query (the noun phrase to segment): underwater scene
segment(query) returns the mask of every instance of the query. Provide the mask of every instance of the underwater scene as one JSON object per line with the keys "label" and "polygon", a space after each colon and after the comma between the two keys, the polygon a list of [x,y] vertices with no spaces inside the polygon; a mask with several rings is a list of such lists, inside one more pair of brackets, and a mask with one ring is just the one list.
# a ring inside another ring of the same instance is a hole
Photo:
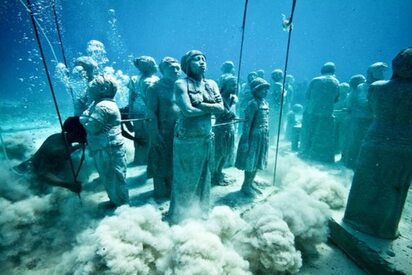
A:
{"label": "underwater scene", "polygon": [[0,4],[0,209],[0,274],[208,274],[412,274],[412,201],[410,189],[412,173],[412,0],[365,0],[353,1],[323,0],[87,0],[3,0]]}

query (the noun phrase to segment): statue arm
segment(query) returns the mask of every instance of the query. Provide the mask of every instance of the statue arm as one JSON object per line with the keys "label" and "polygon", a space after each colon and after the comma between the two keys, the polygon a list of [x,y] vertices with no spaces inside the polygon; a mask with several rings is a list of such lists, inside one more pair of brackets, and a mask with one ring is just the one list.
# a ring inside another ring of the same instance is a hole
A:
{"label": "statue arm", "polygon": [[216,114],[222,113],[224,110],[224,106],[222,98],[220,94],[219,89],[215,81],[208,81],[208,83],[211,87],[213,89],[215,102],[211,103],[202,102],[197,106],[196,107],[209,113]]}
{"label": "statue arm", "polygon": [[193,106],[191,103],[188,93],[185,80],[183,80],[175,82],[174,92],[176,103],[183,115],[187,117],[193,117],[205,115],[207,112]]}
{"label": "statue arm", "polygon": [[153,86],[149,86],[147,90],[147,104],[149,123],[149,134],[152,141],[154,141],[158,138],[159,134],[159,130],[158,117],[157,115],[159,111],[159,107],[158,92]]}

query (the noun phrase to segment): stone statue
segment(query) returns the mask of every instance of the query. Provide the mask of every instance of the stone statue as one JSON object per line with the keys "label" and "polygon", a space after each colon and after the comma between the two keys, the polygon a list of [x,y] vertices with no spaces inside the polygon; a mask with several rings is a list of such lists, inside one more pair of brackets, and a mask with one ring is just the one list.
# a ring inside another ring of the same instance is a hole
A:
{"label": "stone statue", "polygon": [[326,62],[321,69],[321,76],[314,78],[311,82],[306,93],[307,103],[303,114],[301,140],[301,156],[315,160],[325,162],[334,162],[334,125],[333,110],[335,102],[338,100],[339,94],[339,82],[335,76],[335,64],[331,62]]}
{"label": "stone statue", "polygon": [[173,175],[173,143],[174,129],[176,122],[179,109],[175,103],[174,90],[174,84],[180,73],[180,65],[177,60],[171,57],[164,57],[160,63],[159,68],[163,76],[162,78],[147,89],[147,103],[148,109],[150,145],[147,172],[148,179],[153,177],[154,189],[153,197],[157,200],[170,198],[171,187]]}
{"label": "stone statue", "polygon": [[[227,185],[230,183],[225,178],[222,171],[226,163],[234,153],[235,135],[235,129],[234,124],[228,124],[219,126],[213,128],[215,136],[215,170],[212,179],[212,185]],[[216,124],[231,123],[235,117],[234,108],[236,98],[237,78],[233,76],[226,76],[221,83],[221,90],[220,90],[223,101],[224,109],[223,113],[216,115]]]}
{"label": "stone statue", "polygon": [[147,118],[147,89],[159,79],[155,74],[157,71],[157,65],[154,59],[149,56],[141,56],[132,61],[140,73],[140,78],[133,76],[131,78],[128,85],[129,91],[129,119],[143,119],[138,121],[133,121],[133,128],[135,139],[134,145],[135,149],[133,164],[138,165],[143,165],[147,164],[148,151],[149,147],[149,139],[147,125],[148,124],[145,118]]}
{"label": "stone statue", "polygon": [[242,185],[241,191],[247,196],[253,197],[261,192],[254,184],[254,179],[258,170],[264,170],[267,166],[269,143],[269,134],[268,130],[269,122],[269,106],[265,98],[270,87],[269,83],[261,78],[255,78],[251,84],[251,88],[253,95],[253,99],[250,100],[245,112],[245,120],[243,128],[243,132],[239,142],[236,159],[235,167],[241,170],[244,170],[244,181]]}
{"label": "stone statue", "polygon": [[347,121],[347,111],[346,106],[348,94],[350,89],[350,85],[345,82],[339,84],[339,100],[335,103],[334,108],[333,114],[335,121],[335,131],[334,135],[335,139],[335,154],[341,154],[344,147],[345,140],[347,129],[346,123]]}
{"label": "stone statue", "polygon": [[384,73],[388,67],[385,63],[377,62],[368,67],[366,82],[359,84],[351,93],[348,99],[348,108],[350,111],[350,121],[348,128],[350,133],[347,146],[346,157],[345,155],[347,168],[355,169],[361,145],[368,129],[372,123],[373,115],[369,105],[367,96],[369,87],[373,82],[384,79]]}
{"label": "stone statue", "polygon": [[126,154],[124,147],[124,140],[121,133],[120,121],[121,115],[118,107],[114,100],[117,89],[116,81],[112,77],[104,75],[98,75],[90,84],[87,92],[94,101],[89,107],[80,117],[80,121],[86,130],[89,151],[93,158],[100,180],[103,184],[109,197],[112,206],[119,206],[123,204],[127,204],[129,200],[128,190],[126,188],[126,171],[127,167]]}
{"label": "stone statue", "polygon": [[375,116],[367,133],[361,148],[343,220],[359,231],[372,235],[379,238],[393,239],[398,236],[398,226],[409,188],[412,181],[412,48],[410,47],[401,51],[392,61],[393,74],[390,81],[377,81],[370,85],[368,95],[369,103]]}
{"label": "stone statue", "polygon": [[[274,69],[271,74],[271,79],[272,81],[271,88],[268,93],[267,100],[271,111],[269,121],[269,130],[270,144],[274,144],[278,133],[278,126],[280,115],[280,107],[283,85],[283,80],[284,74],[281,69]],[[283,113],[286,115],[285,111],[283,108]],[[285,117],[283,117],[283,121],[285,121]],[[285,89],[285,94],[287,91]]]}
{"label": "stone statue", "polygon": [[169,221],[173,224],[178,223],[184,219],[190,217],[205,217],[209,211],[211,180],[211,175],[214,147],[214,142],[211,115],[221,113],[224,109],[222,100],[216,81],[205,79],[204,74],[207,68],[205,55],[201,52],[197,50],[191,50],[184,55],[181,60],[181,66],[183,71],[188,77],[176,81],[174,89],[177,104],[180,110],[175,129],[175,135],[173,143],[173,178],[170,207],[169,212]]}
{"label": "stone statue", "polygon": [[222,83],[223,79],[228,76],[234,76],[235,74],[235,66],[233,62],[231,61],[226,61],[222,64],[221,69],[221,71],[222,73],[217,82],[220,90]]}

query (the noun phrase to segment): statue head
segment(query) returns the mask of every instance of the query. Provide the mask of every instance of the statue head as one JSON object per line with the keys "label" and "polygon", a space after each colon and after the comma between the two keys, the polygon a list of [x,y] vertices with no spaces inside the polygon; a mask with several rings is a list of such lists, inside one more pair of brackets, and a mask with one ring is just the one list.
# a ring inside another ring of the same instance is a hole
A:
{"label": "statue head", "polygon": [[293,75],[289,74],[287,74],[286,77],[285,82],[286,80],[286,83],[291,85],[295,83],[295,79]]}
{"label": "statue head", "polygon": [[237,79],[235,76],[231,75],[228,75],[224,77],[221,82],[221,89],[220,87],[221,93],[222,95],[229,94],[235,94],[236,92],[237,83]]}
{"label": "statue head", "polygon": [[350,85],[348,84],[349,83],[343,82],[339,84],[339,89],[341,94],[342,93],[346,94],[348,93],[350,89]]}
{"label": "statue head", "polygon": [[234,74],[235,72],[235,66],[233,62],[231,61],[226,61],[222,64],[221,69],[222,74]]}
{"label": "statue head", "polygon": [[392,62],[392,66],[393,72],[392,79],[403,79],[412,80],[412,47],[407,47],[409,48],[404,49],[394,58]]}
{"label": "statue head", "polygon": [[264,78],[265,72],[263,69],[260,69],[256,71],[258,77],[263,78]]}
{"label": "statue head", "polygon": [[294,104],[292,107],[292,111],[296,114],[302,114],[303,112],[303,106],[300,104]]}
{"label": "statue head", "polygon": [[140,71],[143,76],[150,76],[156,73],[158,68],[156,62],[154,58],[150,56],[142,56],[135,58],[133,61],[134,66]]}
{"label": "statue head", "polygon": [[355,89],[356,89],[359,84],[366,82],[366,78],[361,74],[355,74],[357,75],[353,75],[350,79],[349,84],[350,88]]}
{"label": "statue head", "polygon": [[181,59],[181,67],[183,71],[186,75],[190,75],[192,73],[190,67],[191,62],[194,57],[199,55],[203,56],[206,60],[206,57],[201,51],[197,50],[189,50]]}
{"label": "statue head", "polygon": [[114,77],[113,77],[109,75],[98,75],[89,83],[88,92],[91,98],[96,101],[104,98],[108,98],[113,99],[117,91],[117,83]]}
{"label": "statue head", "polygon": [[258,77],[257,73],[254,71],[253,71],[249,73],[247,77],[248,84],[249,83],[251,83],[254,79]]}
{"label": "statue head", "polygon": [[165,76],[166,73],[167,75],[167,70],[172,67],[175,74],[172,78],[178,78],[180,71],[180,65],[177,59],[167,56],[162,59],[159,65],[159,69],[163,76]]}
{"label": "statue head", "polygon": [[387,64],[386,64],[382,62],[376,62],[368,67],[367,73],[367,77],[366,77],[368,82],[371,83],[375,81],[382,80],[384,79],[384,74],[388,68]]}
{"label": "statue head", "polygon": [[254,96],[257,96],[257,92],[258,92],[263,89],[267,90],[268,89],[270,88],[270,84],[265,80],[263,78],[257,77],[252,81],[250,85],[251,89],[252,92]]}
{"label": "statue head", "polygon": [[321,74],[324,75],[334,75],[335,73],[336,67],[334,63],[332,62],[327,62],[322,66],[321,70]]}
{"label": "statue head", "polygon": [[284,75],[282,70],[280,69],[276,69],[272,71],[271,76],[272,80],[275,82],[282,82],[283,78]]}

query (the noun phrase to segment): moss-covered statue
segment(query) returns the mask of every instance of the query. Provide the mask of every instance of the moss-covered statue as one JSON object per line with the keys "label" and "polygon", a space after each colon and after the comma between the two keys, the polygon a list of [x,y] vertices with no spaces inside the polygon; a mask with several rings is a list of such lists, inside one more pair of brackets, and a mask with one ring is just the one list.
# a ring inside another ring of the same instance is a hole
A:
{"label": "moss-covered statue", "polygon": [[372,123],[373,117],[372,111],[368,102],[368,89],[373,82],[384,79],[384,73],[388,67],[384,62],[376,62],[368,67],[367,73],[366,82],[359,84],[356,89],[353,90],[348,98],[348,109],[350,113],[348,129],[350,133],[348,141],[345,159],[347,168],[355,169],[361,145],[368,129]]}
{"label": "moss-covered statue", "polygon": [[235,132],[234,124],[230,124],[235,117],[235,113],[233,111],[236,98],[237,79],[234,76],[228,75],[221,80],[221,88],[220,90],[224,106],[224,112],[220,114],[216,115],[216,126],[213,130],[215,135],[215,170],[213,174],[212,181],[212,185],[228,185],[230,182],[224,175],[222,171],[226,164],[234,154]]}
{"label": "moss-covered statue", "polygon": [[120,121],[121,117],[119,109],[114,99],[117,89],[116,81],[111,76],[103,75],[98,75],[90,84],[87,92],[94,101],[89,107],[80,117],[80,121],[86,130],[89,150],[93,158],[100,180],[103,184],[109,197],[112,206],[119,206],[123,204],[127,204],[129,199],[128,192],[126,188],[126,166],[127,168],[126,153],[124,147],[124,140],[121,133]]}
{"label": "moss-covered statue", "polygon": [[407,195],[412,179],[412,47],[401,51],[392,62],[393,74],[390,81],[377,81],[370,85],[368,94],[369,102],[373,111],[374,117],[372,124],[367,133],[362,145],[350,192],[344,217],[344,221],[356,229],[380,238],[392,239],[398,237],[398,226]]}
{"label": "moss-covered statue", "polygon": [[196,50],[191,50],[184,55],[181,60],[181,66],[187,77],[176,81],[174,90],[177,104],[180,110],[175,129],[175,134],[173,148],[173,178],[171,198],[169,213],[169,220],[172,224],[177,223],[188,217],[205,217],[208,213],[210,201],[211,175],[214,147],[211,116],[223,111],[223,104],[217,84],[214,80],[205,79],[204,74],[207,67],[205,55],[201,52]]}
{"label": "moss-covered statue", "polygon": [[301,139],[301,152],[303,157],[307,157],[314,160],[325,162],[334,162],[334,125],[333,110],[335,102],[338,100],[339,94],[339,83],[335,76],[335,64],[331,62],[326,62],[321,69],[321,76],[314,78],[311,82],[306,93],[307,102],[303,115]]}
{"label": "moss-covered statue", "polygon": [[147,90],[147,104],[148,109],[150,145],[147,172],[148,179],[153,177],[154,191],[153,195],[156,200],[166,199],[170,197],[173,172],[173,143],[174,129],[179,109],[175,103],[174,90],[174,83],[178,78],[180,71],[180,65],[177,60],[171,57],[164,57],[159,66],[160,72],[164,76]]}
{"label": "moss-covered statue", "polygon": [[246,196],[253,197],[261,192],[254,184],[254,179],[258,170],[262,170],[267,167],[269,140],[268,124],[269,114],[269,106],[265,98],[270,87],[269,83],[261,78],[256,78],[250,84],[253,95],[253,99],[249,101],[248,105],[245,111],[245,121],[243,127],[243,132],[239,142],[237,153],[235,167],[244,171],[244,181],[241,190]]}
{"label": "moss-covered statue", "polygon": [[140,73],[140,78],[132,76],[128,85],[129,91],[129,119],[141,119],[143,120],[133,121],[134,143],[135,150],[133,164],[138,165],[143,165],[147,164],[149,145],[148,124],[145,118],[147,118],[147,89],[160,79],[155,74],[157,71],[157,65],[154,59],[149,56],[141,56],[132,61]]}

